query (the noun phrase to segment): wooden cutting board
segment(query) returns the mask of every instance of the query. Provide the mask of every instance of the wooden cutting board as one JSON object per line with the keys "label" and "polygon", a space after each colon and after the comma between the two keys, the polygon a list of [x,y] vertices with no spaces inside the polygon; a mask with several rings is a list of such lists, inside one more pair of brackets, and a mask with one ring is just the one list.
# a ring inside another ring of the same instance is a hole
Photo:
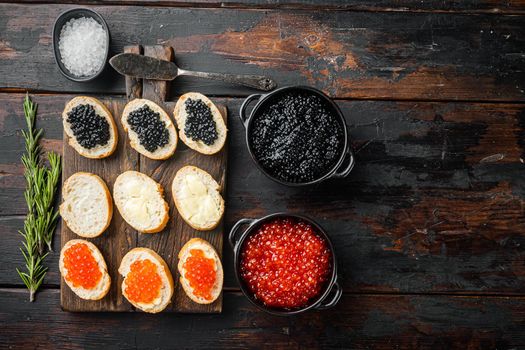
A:
{"label": "wooden cutting board", "polygon": [[[62,184],[70,175],[80,171],[92,172],[103,178],[112,192],[114,182],[118,175],[127,170],[136,170],[148,175],[163,186],[166,200],[170,207],[170,219],[164,231],[153,234],[140,234],[124,221],[115,206],[110,227],[100,236],[89,240],[99,248],[105,258],[112,281],[110,291],[101,301],[89,301],[78,298],[61,278],[61,305],[63,310],[78,312],[135,311],[134,307],[123,297],[121,291],[122,279],[117,270],[123,256],[133,247],[146,247],[152,249],[162,256],[169,266],[175,282],[175,291],[171,303],[163,312],[210,313],[219,313],[222,309],[222,294],[213,304],[203,305],[195,303],[188,298],[180,285],[177,267],[179,250],[190,238],[199,237],[211,242],[222,259],[223,231],[223,222],[215,229],[207,232],[197,231],[186,224],[177,212],[171,193],[171,183],[177,171],[185,165],[193,165],[203,169],[212,175],[221,187],[221,194],[225,198],[227,150],[227,143],[220,153],[209,156],[203,155],[187,147],[179,140],[175,154],[167,160],[155,161],[141,155],[129,146],[129,140],[121,125],[120,118],[127,99],[106,98],[101,100],[112,113],[118,128],[119,139],[117,149],[112,156],[102,159],[90,159],[82,157],[69,145],[64,133]],[[150,99],[162,106],[171,117],[176,102],[165,102],[169,85],[165,82],[126,78],[128,99],[140,97]],[[158,46],[145,46],[143,54],[171,61],[174,53],[170,47]],[[61,229],[61,246],[71,239],[80,238],[62,222]],[[140,46],[131,46],[125,48],[126,52],[142,53]],[[225,106],[217,106],[226,120],[227,112]]]}

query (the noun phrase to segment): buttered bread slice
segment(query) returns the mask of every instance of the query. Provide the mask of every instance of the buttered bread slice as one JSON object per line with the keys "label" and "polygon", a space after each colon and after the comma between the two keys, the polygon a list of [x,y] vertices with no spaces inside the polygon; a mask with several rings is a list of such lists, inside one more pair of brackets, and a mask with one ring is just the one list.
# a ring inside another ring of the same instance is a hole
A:
{"label": "buttered bread slice", "polygon": [[178,171],[172,183],[172,193],[177,210],[183,219],[192,227],[197,230],[204,231],[212,230],[218,225],[224,213],[224,201],[220,193],[220,187],[210,174],[203,170],[194,166],[185,166]]}
{"label": "buttered bread slice", "polygon": [[119,212],[126,222],[131,226],[137,230],[144,233],[155,233],[161,231],[166,225],[169,218],[169,207],[163,196],[163,187],[146,175],[136,171],[126,171],[117,177],[113,190],[113,196]]}
{"label": "buttered bread slice", "polygon": [[85,172],[77,172],[69,177],[65,182],[62,190],[63,202],[59,208],[60,214],[68,228],[79,236],[90,238],[96,237],[102,234],[110,224],[112,218],[113,206],[110,193],[104,181],[97,175]]}

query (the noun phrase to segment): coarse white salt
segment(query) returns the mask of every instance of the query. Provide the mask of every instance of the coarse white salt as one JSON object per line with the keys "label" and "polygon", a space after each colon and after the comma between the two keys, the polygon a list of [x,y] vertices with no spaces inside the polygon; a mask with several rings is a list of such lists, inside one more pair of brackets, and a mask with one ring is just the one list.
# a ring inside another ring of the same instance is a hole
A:
{"label": "coarse white salt", "polygon": [[106,32],[102,25],[92,18],[81,17],[70,20],[62,27],[59,42],[59,49],[62,62],[69,72],[78,77],[93,75],[99,71],[105,60],[105,51],[107,43]]}

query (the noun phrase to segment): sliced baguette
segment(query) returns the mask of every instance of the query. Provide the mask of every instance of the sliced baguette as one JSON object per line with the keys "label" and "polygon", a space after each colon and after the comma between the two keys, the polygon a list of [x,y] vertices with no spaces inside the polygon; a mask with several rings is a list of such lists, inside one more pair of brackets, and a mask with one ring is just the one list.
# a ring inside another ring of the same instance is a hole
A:
{"label": "sliced baguette", "polygon": [[[225,122],[225,118],[211,100],[199,93],[190,92],[183,95],[178,100],[173,112],[179,131],[179,137],[187,146],[200,153],[210,155],[219,152],[223,147],[226,141],[227,133],[227,128]],[[212,145],[207,145],[203,142],[199,140],[194,140],[186,135],[184,129],[185,131],[186,120],[188,116],[186,109],[186,101],[190,98],[194,100],[202,100],[211,110],[216,126],[218,137]]]}
{"label": "sliced baguette", "polygon": [[[170,302],[174,292],[174,282],[170,271],[165,261],[157,253],[150,249],[146,248],[134,248],[124,256],[120,265],[118,271],[124,278],[121,288],[124,296],[133,306],[145,312],[152,313],[158,313],[165,309]],[[157,271],[162,281],[162,284],[159,296],[150,303],[144,303],[131,301],[126,291],[126,279],[131,270],[131,264],[138,260],[143,260],[145,259],[152,261],[157,267]]]}
{"label": "sliced baguette", "polygon": [[[152,101],[145,99],[135,99],[127,103],[123,111],[121,120],[124,130],[128,132],[131,147],[141,154],[149,158],[159,160],[167,159],[175,152],[178,140],[177,133],[174,125],[167,113],[162,108]],[[144,106],[145,105],[149,106],[150,109],[159,114],[162,121],[164,121],[169,133],[169,143],[159,149],[158,147],[153,153],[144,148],[140,143],[138,135],[131,128],[127,120],[130,113]]]}
{"label": "sliced baguette", "polygon": [[144,233],[155,233],[161,231],[167,224],[169,217],[169,207],[163,196],[163,190],[162,186],[146,175],[136,171],[126,171],[118,176],[114,184],[113,191],[113,198],[120,214],[128,224],[137,230]]}
{"label": "sliced baguette", "polygon": [[203,170],[194,166],[185,166],[177,172],[172,183],[172,193],[176,207],[182,218],[192,227],[197,230],[204,231],[213,230],[219,224],[224,213],[225,206],[224,201],[220,193],[220,187],[210,174]]}
{"label": "sliced baguette", "polygon": [[[103,298],[108,293],[111,283],[111,279],[107,271],[107,267],[104,259],[100,251],[93,243],[80,239],[74,239],[67,242],[61,250],[59,261],[59,270],[65,282],[76,295],[83,299],[90,300],[98,300]],[[81,243],[86,244],[94,257],[102,274],[101,278],[97,285],[92,289],[86,289],[80,286],[76,287],[65,277],[68,276],[68,271],[64,263],[64,254],[71,246]]]}
{"label": "sliced baguette", "polygon": [[[95,98],[84,96],[78,96],[69,101],[65,106],[62,114],[63,126],[65,132],[68,138],[68,143],[81,155],[87,158],[93,158],[95,159],[108,157],[110,155],[116,150],[118,142],[118,134],[115,122],[111,113],[102,102]],[[79,105],[84,105],[88,104],[93,106],[96,113],[100,116],[106,119],[109,125],[110,139],[106,145],[98,145],[90,149],[85,148],[79,144],[71,128],[71,124],[67,122],[68,116],[67,114],[75,107]]]}
{"label": "sliced baguette", "polygon": [[[209,304],[214,302],[219,296],[222,290],[223,282],[223,268],[219,257],[213,246],[208,242],[199,238],[193,238],[188,241],[181,249],[178,255],[179,261],[178,266],[178,270],[181,276],[180,278],[180,282],[187,296],[195,302],[201,304]],[[206,258],[213,259],[215,263],[216,273],[216,280],[211,292],[212,298],[208,300],[200,296],[195,295],[194,291],[189,282],[185,277],[187,271],[184,267],[184,264],[191,255],[191,249],[201,250]]]}
{"label": "sliced baguette", "polygon": [[66,224],[73,232],[82,237],[92,238],[100,235],[104,232],[111,222],[113,210],[113,205],[110,193],[104,181],[97,175],[85,172],[77,172],[69,177],[65,182],[62,190],[63,202],[59,208],[60,214]]}

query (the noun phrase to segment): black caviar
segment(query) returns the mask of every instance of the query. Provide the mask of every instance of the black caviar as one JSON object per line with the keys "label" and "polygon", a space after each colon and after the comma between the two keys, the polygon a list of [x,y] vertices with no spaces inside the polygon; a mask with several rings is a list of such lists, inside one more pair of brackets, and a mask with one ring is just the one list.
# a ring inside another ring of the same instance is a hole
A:
{"label": "black caviar", "polygon": [[68,112],[66,121],[70,124],[70,127],[78,143],[84,148],[91,149],[98,145],[104,146],[109,142],[110,136],[109,124],[106,119],[96,113],[93,106],[89,104],[76,105],[72,110]]}
{"label": "black caviar", "polygon": [[188,98],[185,103],[185,108],[187,115],[186,121],[185,122],[184,133],[194,141],[200,141],[209,146],[213,144],[217,139],[218,135],[215,122],[211,111],[208,105],[201,100],[195,100]]}
{"label": "black caviar", "polygon": [[302,183],[314,181],[325,175],[336,165],[343,151],[344,141],[343,126],[339,119],[325,101],[318,96],[306,93],[296,93],[290,92],[276,98],[265,107],[263,112],[254,118],[249,138],[252,150],[255,157],[263,168],[272,176],[283,181],[293,183]]}
{"label": "black caviar", "polygon": [[169,132],[164,121],[161,120],[160,113],[154,111],[146,104],[128,114],[127,121],[130,126],[131,130],[135,132],[138,136],[140,144],[149,152],[155,152],[156,149],[164,146],[169,143]]}

